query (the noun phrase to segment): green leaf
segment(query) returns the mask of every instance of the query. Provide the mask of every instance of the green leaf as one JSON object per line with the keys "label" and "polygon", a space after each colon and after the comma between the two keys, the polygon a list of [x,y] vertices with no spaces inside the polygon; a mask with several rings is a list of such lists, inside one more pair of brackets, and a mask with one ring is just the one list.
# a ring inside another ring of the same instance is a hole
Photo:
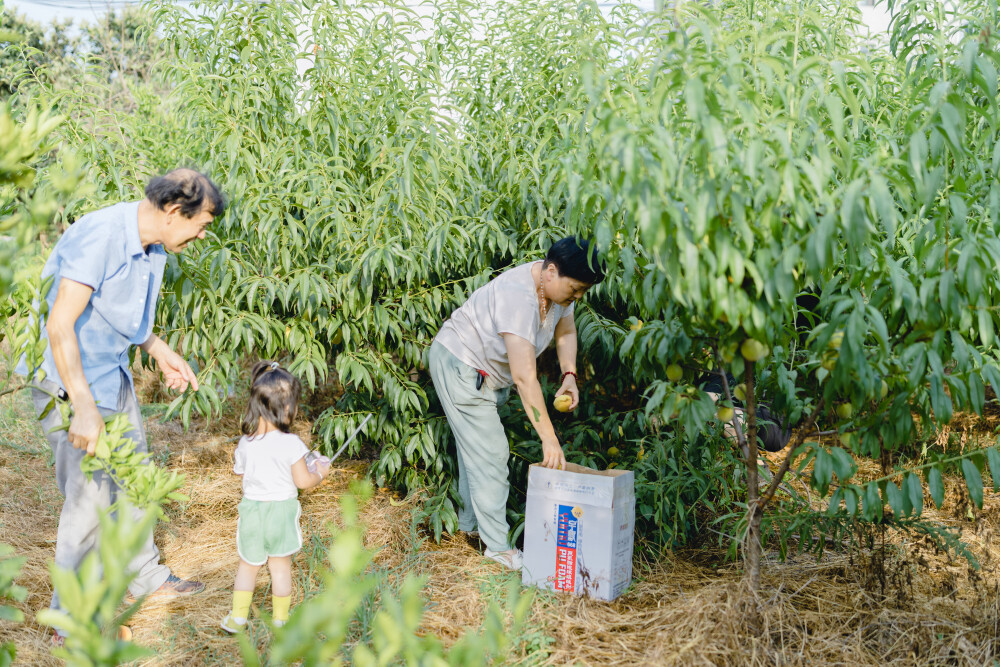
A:
{"label": "green leaf", "polygon": [[835,515],[839,510],[840,505],[843,494],[843,487],[838,487],[834,492],[829,502],[827,510],[827,514],[831,516]]}
{"label": "green leaf", "polygon": [[853,517],[857,514],[859,503],[859,495],[857,489],[852,486],[850,487],[844,487],[844,497],[845,507],[849,515]]}
{"label": "green leaf", "polygon": [[916,474],[910,473],[906,476],[904,483],[906,493],[914,515],[918,516],[922,513],[923,505],[923,489],[919,478]]}
{"label": "green leaf", "polygon": [[24,618],[23,612],[15,608],[7,606],[0,605],[0,620],[16,623],[20,623],[23,622]]}
{"label": "green leaf", "polygon": [[932,467],[928,470],[927,479],[928,488],[936,507],[940,509],[944,501],[944,489],[941,471],[936,467]]}
{"label": "green leaf", "polygon": [[55,407],[56,403],[56,398],[51,398],[47,403],[39,415],[38,418],[39,421],[44,420],[48,415]]}
{"label": "green leaf", "polygon": [[959,111],[951,103],[944,103],[940,109],[940,115],[941,125],[952,147],[952,150],[958,153],[962,151],[962,137],[963,133],[961,130],[963,123]]}
{"label": "green leaf", "polygon": [[881,520],[883,514],[883,502],[879,492],[878,484],[875,482],[870,482],[864,488],[863,511],[863,516],[866,520],[871,521]]}
{"label": "green leaf", "polygon": [[965,458],[960,461],[970,498],[977,508],[981,509],[983,504],[983,483],[981,473],[973,461],[969,458]]}
{"label": "green leaf", "polygon": [[854,460],[850,453],[839,447],[832,447],[830,451],[832,459],[833,470],[842,483],[846,483],[853,475],[856,470],[856,465]]}
{"label": "green leaf", "polygon": [[813,474],[814,485],[821,494],[825,494],[832,480],[833,472],[833,460],[829,453],[817,446]]}
{"label": "green leaf", "polygon": [[107,437],[102,435],[97,441],[95,449],[95,454],[96,458],[104,460],[108,459],[110,457],[111,453],[110,447],[108,443]]}
{"label": "green leaf", "polygon": [[[1000,396],[1000,370],[994,365],[990,363],[985,363],[982,368],[981,373],[983,380],[991,386],[996,394]],[[1000,142],[998,142],[998,146],[1000,146]]]}
{"label": "green leaf", "polygon": [[996,445],[985,449],[985,453],[992,479],[993,491],[995,492],[1000,490],[1000,450],[999,452]]}
{"label": "green leaf", "polygon": [[892,481],[887,481],[885,489],[885,497],[894,514],[898,518],[902,518],[906,516],[906,502],[904,499],[904,495],[901,491]]}

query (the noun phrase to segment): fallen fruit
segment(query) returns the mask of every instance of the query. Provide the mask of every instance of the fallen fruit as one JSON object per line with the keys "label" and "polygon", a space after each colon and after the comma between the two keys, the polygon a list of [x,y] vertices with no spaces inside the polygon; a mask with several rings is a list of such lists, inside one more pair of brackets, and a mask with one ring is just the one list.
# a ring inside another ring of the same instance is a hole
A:
{"label": "fallen fruit", "polygon": [[733,408],[726,406],[718,408],[716,415],[719,420],[723,422],[729,422],[733,419],[735,412]]}
{"label": "fallen fruit", "polygon": [[619,453],[619,449],[613,446],[608,448],[607,452],[609,456],[617,456]]}
{"label": "fallen fruit", "polygon": [[669,381],[673,382],[677,382],[683,378],[683,369],[679,365],[675,364],[669,364],[666,370],[666,374]]}
{"label": "fallen fruit", "polygon": [[553,405],[556,410],[560,412],[568,412],[572,403],[572,399],[570,395],[563,394],[554,398]]}
{"label": "fallen fruit", "polygon": [[752,338],[745,339],[740,347],[741,354],[746,360],[754,362],[759,361],[764,358],[769,354],[769,348],[762,342]]}

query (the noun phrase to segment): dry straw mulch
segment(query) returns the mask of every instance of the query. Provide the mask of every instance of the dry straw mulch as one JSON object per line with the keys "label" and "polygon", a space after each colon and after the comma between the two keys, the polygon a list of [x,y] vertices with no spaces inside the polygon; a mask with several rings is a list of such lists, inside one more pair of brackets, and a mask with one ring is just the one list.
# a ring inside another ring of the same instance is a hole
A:
{"label": "dry straw mulch", "polygon": [[[986,665],[1000,656],[1000,578],[994,532],[1000,523],[1000,497],[989,492],[983,511],[970,510],[957,480],[949,480],[949,498],[943,510],[927,512],[934,519],[960,527],[983,566],[978,572],[904,536],[889,536],[888,551],[852,555],[828,552],[822,560],[800,554],[781,564],[772,556],[764,568],[762,589],[755,601],[745,588],[739,566],[714,566],[704,551],[671,553],[651,563],[637,558],[635,584],[613,604],[539,592],[519,648],[502,662],[557,665]],[[237,558],[234,539],[240,480],[229,471],[237,420],[234,416],[184,432],[174,423],[147,423],[154,454],[187,475],[188,504],[170,510],[171,521],[159,525],[156,537],[166,562],[177,575],[205,581],[206,592],[182,602],[146,605],[133,620],[134,640],[157,653],[146,665],[239,664],[237,644],[217,626],[228,609]],[[461,538],[448,536],[439,544],[411,541],[411,505],[381,490],[364,509],[368,545],[378,549],[375,562],[395,576],[411,571],[427,577],[428,606],[423,628],[450,642],[481,622],[488,602],[496,600],[509,576]],[[44,443],[35,426],[26,419],[0,447],[0,538],[29,559],[18,582],[30,591],[22,607],[28,619],[25,624],[0,623],[0,641],[14,640],[20,665],[52,665],[47,630],[33,622],[34,612],[47,605],[51,593],[46,566],[52,555],[60,503]],[[365,474],[362,462],[345,462],[327,484],[302,496],[305,548],[296,559],[294,603],[317,582],[308,556],[322,553],[330,524],[339,522],[337,498],[347,492],[349,480]],[[259,578],[255,604],[269,610],[266,569]]]}

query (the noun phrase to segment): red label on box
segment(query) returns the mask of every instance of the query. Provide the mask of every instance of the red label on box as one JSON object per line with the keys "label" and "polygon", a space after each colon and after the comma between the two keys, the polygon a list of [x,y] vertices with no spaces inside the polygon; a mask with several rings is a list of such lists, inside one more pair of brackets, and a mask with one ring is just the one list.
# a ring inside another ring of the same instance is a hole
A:
{"label": "red label on box", "polygon": [[563,547],[557,547],[556,561],[555,590],[569,591],[573,591],[575,587],[575,566],[576,550]]}
{"label": "red label on box", "polygon": [[575,587],[575,580],[578,531],[579,527],[578,510],[575,514],[573,506],[559,505],[558,510],[555,585],[554,590],[573,591]]}

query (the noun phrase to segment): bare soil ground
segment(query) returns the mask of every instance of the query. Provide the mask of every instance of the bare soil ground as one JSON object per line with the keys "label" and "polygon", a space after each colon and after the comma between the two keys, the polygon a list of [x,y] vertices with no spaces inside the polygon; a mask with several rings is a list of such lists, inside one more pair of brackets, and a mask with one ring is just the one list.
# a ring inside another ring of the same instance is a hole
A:
{"label": "bare soil ground", "polygon": [[[756,600],[745,590],[740,564],[727,565],[704,551],[669,553],[651,561],[637,554],[634,586],[613,604],[538,591],[527,626],[517,639],[518,651],[502,660],[510,664],[669,665],[992,665],[1000,658],[1000,557],[994,537],[1000,522],[1000,495],[987,492],[983,510],[970,507],[958,479],[949,479],[946,505],[937,511],[926,498],[927,517],[958,528],[982,565],[978,571],[923,544],[890,534],[887,550],[852,554],[828,551],[822,560],[800,555],[782,563],[771,553],[764,568],[762,589]],[[154,455],[160,463],[184,472],[189,503],[171,508],[169,523],[161,523],[155,535],[166,562],[179,576],[205,581],[207,591],[183,602],[147,605],[133,618],[134,640],[157,653],[145,665],[239,664],[238,645],[217,626],[230,605],[232,580],[238,560],[234,540],[240,479],[231,474],[231,454],[238,429],[234,415],[210,424],[196,424],[187,434],[175,423],[149,419],[147,426]],[[61,499],[55,485],[47,446],[29,414],[25,395],[0,400],[0,537],[28,560],[18,582],[30,592],[21,606],[28,620],[23,624],[0,623],[0,641],[15,641],[18,665],[52,665],[48,630],[33,621],[35,612],[47,605],[51,593],[47,569],[52,554]],[[461,538],[448,536],[439,544],[412,541],[412,504],[380,489],[363,512],[369,546],[378,549],[376,563],[388,569],[412,568],[428,577],[424,629],[450,641],[482,620],[485,608],[511,576]],[[327,541],[329,525],[339,522],[337,498],[347,492],[349,480],[364,475],[364,461],[344,462],[325,485],[302,496],[305,548],[296,558],[294,603],[316,584],[315,565]],[[254,604],[270,607],[266,572],[261,573]],[[972,433],[976,423],[961,426]]]}

